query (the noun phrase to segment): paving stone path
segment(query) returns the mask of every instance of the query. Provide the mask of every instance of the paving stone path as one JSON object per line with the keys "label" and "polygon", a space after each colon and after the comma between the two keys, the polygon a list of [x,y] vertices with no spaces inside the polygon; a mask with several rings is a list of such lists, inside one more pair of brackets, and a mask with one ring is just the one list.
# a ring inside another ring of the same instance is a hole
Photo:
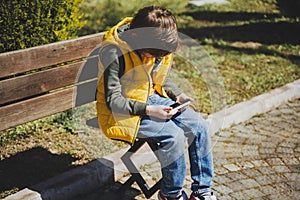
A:
{"label": "paving stone path", "polygon": [[[271,200],[300,200],[300,98],[283,105],[264,114],[258,115],[243,123],[235,125],[228,129],[216,133],[212,138],[215,169],[215,174],[213,190],[219,200],[246,200],[250,199]],[[160,177],[160,164],[157,162],[147,166],[143,166],[140,170],[147,183],[151,185],[157,181]],[[137,185],[133,185],[132,189],[128,191],[123,199],[128,200],[138,200],[147,199],[140,193]],[[90,200],[115,199],[113,192],[110,190],[105,193],[95,193],[85,199]],[[185,183],[185,191],[190,195],[190,186],[192,181],[189,177],[189,169]],[[158,199],[156,193],[149,199],[154,200]],[[119,182],[123,182],[129,177],[125,176]]]}
{"label": "paving stone path", "polygon": [[272,200],[281,199],[300,199],[300,101],[297,100],[283,105],[265,114],[257,116],[243,123],[236,125],[229,129],[217,133],[213,138],[215,145],[213,150],[215,158],[215,184],[214,189],[218,196],[218,200],[225,199],[268,199]]}

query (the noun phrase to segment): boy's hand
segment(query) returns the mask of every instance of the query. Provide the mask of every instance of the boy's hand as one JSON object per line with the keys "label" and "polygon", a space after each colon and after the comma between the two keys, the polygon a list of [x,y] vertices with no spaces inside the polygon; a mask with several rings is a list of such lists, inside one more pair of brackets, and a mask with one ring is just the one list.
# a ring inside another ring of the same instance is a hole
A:
{"label": "boy's hand", "polygon": [[180,95],[176,97],[176,102],[183,103],[187,101],[189,101],[193,102],[194,100],[194,99],[188,96],[184,93],[181,93]]}
{"label": "boy's hand", "polygon": [[[176,97],[176,102],[181,103],[181,104],[185,102],[190,101],[191,103],[195,100],[194,99],[188,96],[184,93],[181,93],[180,95]],[[187,106],[184,107],[179,110],[179,111],[183,111]]]}
{"label": "boy's hand", "polygon": [[169,112],[173,109],[171,107],[159,105],[150,105],[146,107],[146,114],[149,116],[155,117],[161,119],[169,119],[174,115]]}

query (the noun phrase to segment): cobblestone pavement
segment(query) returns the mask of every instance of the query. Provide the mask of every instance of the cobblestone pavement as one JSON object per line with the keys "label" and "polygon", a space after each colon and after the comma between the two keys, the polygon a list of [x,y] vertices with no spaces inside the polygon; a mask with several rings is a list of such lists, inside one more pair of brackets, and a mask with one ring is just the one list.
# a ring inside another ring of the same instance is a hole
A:
{"label": "cobblestone pavement", "polygon": [[[298,99],[283,105],[264,114],[258,115],[243,123],[235,125],[228,129],[218,132],[212,137],[215,168],[215,174],[213,190],[219,200],[252,199],[275,200],[283,199],[292,200],[300,200],[300,100]],[[151,185],[160,178],[160,167],[158,163],[154,163],[149,166],[144,166],[141,170],[143,176],[148,184]],[[139,191],[139,187],[133,184],[133,187],[126,195],[124,199],[129,200],[137,200],[146,199]],[[95,195],[93,199],[113,199],[111,191],[108,191],[107,194]],[[190,194],[191,179],[187,176],[184,187],[186,192]],[[149,199],[153,200],[157,199],[157,193]],[[129,177],[124,177],[122,181]]]}

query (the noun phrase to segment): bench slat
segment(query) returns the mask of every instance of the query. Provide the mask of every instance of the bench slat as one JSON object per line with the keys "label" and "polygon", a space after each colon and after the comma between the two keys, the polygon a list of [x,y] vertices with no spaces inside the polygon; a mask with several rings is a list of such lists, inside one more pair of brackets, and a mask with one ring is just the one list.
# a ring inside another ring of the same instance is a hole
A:
{"label": "bench slat", "polygon": [[104,32],[96,34],[87,36],[74,39],[45,45],[26,49],[9,52],[0,54],[0,78],[32,70],[65,62],[87,57],[88,55],[101,41]]}
{"label": "bench slat", "polygon": [[51,69],[14,78],[0,81],[0,105],[22,99],[34,96],[56,89],[70,85],[76,83],[77,75],[78,77],[78,72],[85,62],[81,60],[81,62],[76,63]]}
{"label": "bench slat", "polygon": [[73,107],[73,95],[75,94],[76,88],[74,87],[52,93],[24,101],[18,103],[12,104],[6,106],[0,107],[0,130],[2,130],[31,121],[60,112],[67,110]]}

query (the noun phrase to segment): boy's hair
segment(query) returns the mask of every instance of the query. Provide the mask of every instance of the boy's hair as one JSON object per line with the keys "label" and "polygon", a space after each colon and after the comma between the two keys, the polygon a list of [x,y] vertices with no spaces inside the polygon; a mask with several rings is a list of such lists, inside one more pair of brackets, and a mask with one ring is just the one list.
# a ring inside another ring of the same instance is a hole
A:
{"label": "boy's hair", "polygon": [[135,48],[149,53],[154,56],[161,57],[173,52],[177,49],[178,45],[178,35],[176,19],[174,15],[167,9],[162,7],[156,6],[149,6],[141,9],[136,13],[130,25],[130,30],[137,35],[135,42],[136,46]]}

